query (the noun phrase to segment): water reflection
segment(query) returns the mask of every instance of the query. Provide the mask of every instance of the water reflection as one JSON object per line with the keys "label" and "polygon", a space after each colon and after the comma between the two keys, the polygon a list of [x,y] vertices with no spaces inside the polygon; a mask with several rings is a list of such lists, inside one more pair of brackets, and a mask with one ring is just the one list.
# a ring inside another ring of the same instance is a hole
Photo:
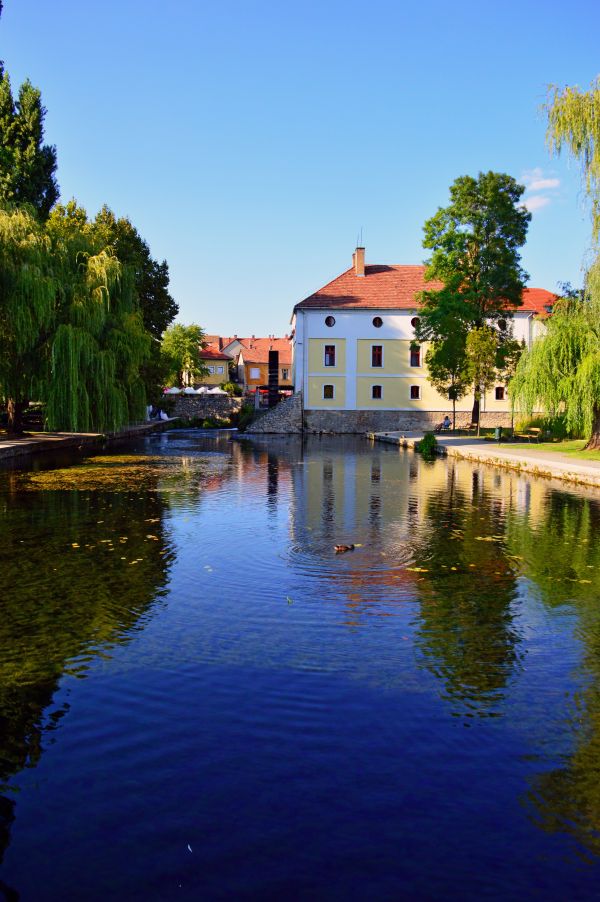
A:
{"label": "water reflection", "polygon": [[[600,856],[600,612],[598,601],[600,504],[591,492],[568,493],[548,482],[453,460],[428,463],[413,454],[352,439],[229,441],[226,436],[209,441],[192,434],[174,434],[63,473],[0,476],[0,565],[3,577],[0,626],[0,862],[14,824],[19,773],[37,762],[68,712],[69,692],[57,692],[62,677],[85,677],[101,657],[139,637],[137,662],[150,653],[167,666],[187,721],[174,739],[173,761],[204,762],[194,743],[205,741],[210,780],[199,782],[202,805],[229,808],[245,786],[241,774],[272,740],[277,752],[266,771],[286,767],[303,732],[306,759],[281,781],[281,792],[303,771],[303,799],[331,797],[332,786],[311,782],[328,773],[315,749],[329,748],[353,755],[364,711],[376,711],[370,727],[383,737],[375,774],[368,777],[373,742],[363,750],[361,779],[373,781],[370,825],[391,823],[394,854],[413,787],[400,783],[415,742],[419,751],[409,829],[417,844],[441,818],[460,833],[463,798],[457,787],[477,778],[495,785],[507,827],[537,849],[537,837],[555,838],[565,859],[564,835],[593,856]],[[238,776],[230,786],[219,756],[227,742],[209,740],[222,719],[226,738],[255,752],[230,764]],[[447,811],[423,809],[417,793],[439,777],[440,761],[447,770]],[[172,694],[154,689],[149,735],[172,724]],[[524,799],[533,828],[502,808]],[[361,811],[366,799],[348,783],[348,811]],[[485,746],[494,765],[482,779],[476,760]],[[249,668],[263,686],[264,698],[247,691]],[[260,793],[248,790],[247,810],[261,809]],[[336,543],[356,543],[356,551],[336,556]],[[205,710],[205,685],[220,700]],[[133,752],[123,782],[139,769]],[[311,697],[306,675],[320,678]],[[452,760],[447,760],[447,741],[455,742]],[[168,810],[174,822],[190,815]],[[155,627],[154,646],[142,642]],[[211,826],[224,827],[213,809]],[[224,838],[224,858],[235,854]],[[371,695],[354,706],[365,687]]]}
{"label": "water reflection", "polygon": [[49,738],[70,706],[64,700],[56,707],[53,700],[62,675],[84,676],[95,656],[106,656],[112,647],[129,641],[144,624],[165,590],[174,551],[165,528],[166,501],[152,490],[143,492],[74,490],[22,491],[24,482],[28,477],[49,476],[51,470],[28,474],[10,473],[0,474],[0,571],[2,575],[0,630],[0,862],[9,838],[15,803],[5,792],[14,790],[13,778],[24,768],[35,767]]}

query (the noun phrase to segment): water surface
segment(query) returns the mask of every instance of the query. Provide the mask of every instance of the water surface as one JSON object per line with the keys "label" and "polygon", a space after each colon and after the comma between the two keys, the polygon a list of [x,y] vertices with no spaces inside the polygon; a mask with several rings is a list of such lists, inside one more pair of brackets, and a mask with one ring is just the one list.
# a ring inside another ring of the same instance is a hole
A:
{"label": "water surface", "polygon": [[[125,449],[52,468],[0,472],[0,897],[28,900],[105,899],[586,899],[596,895],[600,870],[600,499],[590,490],[571,492],[549,482],[455,460],[424,462],[410,452],[347,437],[231,442],[228,435],[189,431],[153,436]],[[355,551],[336,556],[336,543],[356,543]]]}

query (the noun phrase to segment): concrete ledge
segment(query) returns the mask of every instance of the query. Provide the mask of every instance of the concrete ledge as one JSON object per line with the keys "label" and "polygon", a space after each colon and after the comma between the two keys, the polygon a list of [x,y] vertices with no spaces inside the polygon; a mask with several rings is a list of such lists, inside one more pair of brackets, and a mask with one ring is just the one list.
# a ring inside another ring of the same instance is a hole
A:
{"label": "concrete ledge", "polygon": [[106,433],[41,433],[15,438],[0,439],[0,462],[36,455],[42,453],[72,448],[77,448],[101,446],[127,440],[138,436],[165,429],[166,424],[177,418],[171,418],[171,420],[151,422],[127,427],[121,431]]}
{"label": "concrete ledge", "polygon": [[[440,454],[457,457],[488,465],[510,469],[534,476],[557,479],[576,484],[589,485],[600,489],[600,461],[573,461],[568,455],[543,451],[538,451],[534,448],[511,450],[510,445],[496,445],[490,442],[462,436],[437,436]],[[423,434],[392,432],[386,433],[369,433],[368,437],[374,441],[384,442],[411,449],[423,438]]]}

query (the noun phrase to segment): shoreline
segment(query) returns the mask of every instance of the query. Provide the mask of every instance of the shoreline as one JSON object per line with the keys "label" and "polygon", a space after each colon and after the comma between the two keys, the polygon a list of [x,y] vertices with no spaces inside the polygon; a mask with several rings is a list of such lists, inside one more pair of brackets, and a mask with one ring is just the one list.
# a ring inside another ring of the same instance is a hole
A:
{"label": "shoreline", "polygon": [[59,452],[66,449],[73,449],[80,450],[87,447],[104,446],[123,441],[156,431],[162,431],[172,420],[155,421],[127,427],[116,432],[100,433],[39,433],[12,438],[4,438],[0,440],[0,464],[49,452]]}
{"label": "shoreline", "polygon": [[[571,461],[565,454],[537,451],[532,443],[531,449],[510,451],[510,445],[495,445],[485,440],[461,436],[436,436],[438,443],[438,453],[443,456],[452,456],[488,465],[517,471],[531,476],[555,479],[572,484],[592,486],[600,490],[600,461]],[[390,444],[414,450],[414,446],[423,438],[422,434],[409,434],[398,432],[375,433],[371,432],[366,434],[369,440]]]}

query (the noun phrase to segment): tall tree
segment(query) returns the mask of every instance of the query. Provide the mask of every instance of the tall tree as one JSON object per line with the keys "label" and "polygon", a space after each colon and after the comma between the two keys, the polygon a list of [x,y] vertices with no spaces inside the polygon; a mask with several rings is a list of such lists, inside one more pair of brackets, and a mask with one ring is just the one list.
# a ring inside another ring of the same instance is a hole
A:
{"label": "tall tree", "polygon": [[444,341],[434,341],[428,349],[425,358],[428,371],[428,380],[441,395],[446,395],[452,401],[453,409],[453,431],[456,427],[456,402],[466,395],[472,384],[471,375],[466,355],[466,335],[457,329],[453,334],[448,335]]}
{"label": "tall tree", "polygon": [[22,431],[22,415],[31,393],[47,348],[47,343],[54,320],[58,284],[56,278],[51,244],[43,227],[28,210],[0,210],[0,400],[7,406],[9,431],[15,433]]}
{"label": "tall tree", "polygon": [[187,378],[193,381],[207,374],[207,370],[201,359],[201,352],[205,336],[200,326],[193,324],[187,326],[177,323],[167,329],[163,337],[161,348],[168,374],[167,383],[182,388]]}
{"label": "tall tree", "polygon": [[[471,384],[475,386],[475,398],[478,403],[483,394],[493,386],[496,376],[496,366],[498,346],[497,332],[489,326],[485,325],[471,330],[466,337],[466,346],[467,370],[470,375]],[[480,434],[480,420],[477,419],[477,434]]]}
{"label": "tall tree", "polygon": [[131,271],[120,263],[116,256],[99,241],[83,210],[73,202],[65,207],[57,206],[49,219],[47,228],[52,242],[60,285],[48,367],[41,377],[38,388],[40,397],[47,401],[47,420],[50,427],[74,431],[115,430],[127,423],[144,418],[146,397],[140,371],[149,354],[150,336],[144,328],[138,305]]}
{"label": "tall tree", "polygon": [[[512,311],[522,304],[522,291],[527,275],[520,265],[519,249],[525,242],[531,215],[520,202],[525,189],[509,175],[490,171],[475,178],[468,176],[459,177],[450,188],[450,205],[441,209],[425,223],[423,246],[433,252],[427,262],[426,281],[439,283],[436,287],[423,291],[421,300],[423,304],[416,336],[421,340],[446,341],[448,336],[440,326],[453,316],[460,329],[482,328],[488,323],[496,323],[501,333]],[[481,388],[475,385],[472,420],[478,424]]]}
{"label": "tall tree", "polygon": [[551,416],[564,412],[567,430],[574,434],[581,434],[588,438],[587,449],[600,450],[600,257],[588,274],[584,296],[563,298],[555,304],[552,315],[547,319],[546,332],[522,356],[509,389],[514,403],[527,413],[541,409]]}
{"label": "tall tree", "polygon": [[29,204],[34,208],[41,219],[46,219],[59,196],[59,191],[55,176],[57,163],[55,147],[43,143],[45,110],[42,104],[40,91],[27,80],[20,88],[16,102],[13,96],[9,77],[0,63],[0,200],[21,204]]}
{"label": "tall tree", "polygon": [[[547,323],[547,334],[522,356],[512,386],[512,393],[516,403],[528,411],[540,407],[553,415],[564,408],[567,426],[571,431],[583,433],[588,439],[587,449],[600,449],[600,252],[586,275],[583,298],[569,291],[567,297],[557,304]],[[586,93],[577,87],[551,88],[547,105],[548,123],[547,137],[552,150],[559,153],[565,148],[581,163],[585,190],[591,204],[592,238],[597,250],[600,233],[600,77]]]}

